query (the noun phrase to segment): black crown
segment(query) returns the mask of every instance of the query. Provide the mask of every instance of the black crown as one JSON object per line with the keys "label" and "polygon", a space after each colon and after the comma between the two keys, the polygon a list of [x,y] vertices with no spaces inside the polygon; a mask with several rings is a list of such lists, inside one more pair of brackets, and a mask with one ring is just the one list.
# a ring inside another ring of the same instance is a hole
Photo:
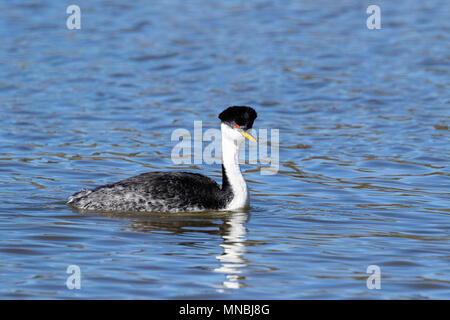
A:
{"label": "black crown", "polygon": [[226,123],[231,126],[238,124],[240,128],[246,130],[252,128],[254,121],[257,117],[257,113],[253,108],[246,106],[232,106],[227,108],[227,109],[220,113],[219,118],[222,122]]}

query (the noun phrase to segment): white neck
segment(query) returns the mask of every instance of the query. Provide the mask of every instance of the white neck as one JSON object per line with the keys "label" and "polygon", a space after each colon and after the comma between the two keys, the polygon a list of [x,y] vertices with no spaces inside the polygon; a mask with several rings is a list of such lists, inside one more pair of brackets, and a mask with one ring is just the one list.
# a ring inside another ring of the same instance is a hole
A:
{"label": "white neck", "polygon": [[246,183],[240,170],[239,161],[239,146],[244,140],[241,134],[227,125],[221,123],[222,141],[222,156],[223,164],[228,181],[232,189],[233,195],[232,199],[225,209],[228,210],[234,210],[246,207],[249,203],[249,197]]}

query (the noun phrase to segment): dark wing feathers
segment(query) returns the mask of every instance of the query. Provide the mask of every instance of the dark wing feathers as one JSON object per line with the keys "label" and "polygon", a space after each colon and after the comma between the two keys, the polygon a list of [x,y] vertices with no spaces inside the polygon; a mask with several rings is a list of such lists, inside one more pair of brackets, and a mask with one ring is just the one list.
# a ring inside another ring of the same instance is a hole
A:
{"label": "dark wing feathers", "polygon": [[80,192],[75,194],[69,199],[69,203],[76,207],[81,209],[139,211],[185,211],[211,209],[214,210],[224,208],[229,198],[229,194],[222,191],[219,185],[213,180],[201,174],[185,172],[149,172],[126,179],[118,182],[100,186],[90,191]]}

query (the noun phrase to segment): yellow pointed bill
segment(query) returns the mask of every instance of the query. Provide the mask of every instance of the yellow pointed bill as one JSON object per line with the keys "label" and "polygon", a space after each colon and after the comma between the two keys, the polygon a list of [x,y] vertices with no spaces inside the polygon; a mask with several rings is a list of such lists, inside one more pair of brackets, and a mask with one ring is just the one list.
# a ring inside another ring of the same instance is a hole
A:
{"label": "yellow pointed bill", "polygon": [[241,131],[241,134],[247,139],[253,142],[257,142],[256,138],[255,138],[251,135],[248,133],[244,131]]}

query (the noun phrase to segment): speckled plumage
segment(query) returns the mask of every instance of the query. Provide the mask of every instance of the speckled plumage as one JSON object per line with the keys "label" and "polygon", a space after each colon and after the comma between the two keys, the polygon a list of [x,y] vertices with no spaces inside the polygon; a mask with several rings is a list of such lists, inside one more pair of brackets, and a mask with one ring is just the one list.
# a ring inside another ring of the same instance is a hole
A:
{"label": "speckled plumage", "polygon": [[111,211],[136,211],[159,212],[169,212],[215,210],[224,209],[232,197],[232,193],[230,189],[226,187],[223,191],[218,184],[213,180],[201,174],[185,172],[149,172],[123,180],[118,182],[100,186],[92,190],[83,190],[70,197],[68,203],[79,209],[86,210]]}

